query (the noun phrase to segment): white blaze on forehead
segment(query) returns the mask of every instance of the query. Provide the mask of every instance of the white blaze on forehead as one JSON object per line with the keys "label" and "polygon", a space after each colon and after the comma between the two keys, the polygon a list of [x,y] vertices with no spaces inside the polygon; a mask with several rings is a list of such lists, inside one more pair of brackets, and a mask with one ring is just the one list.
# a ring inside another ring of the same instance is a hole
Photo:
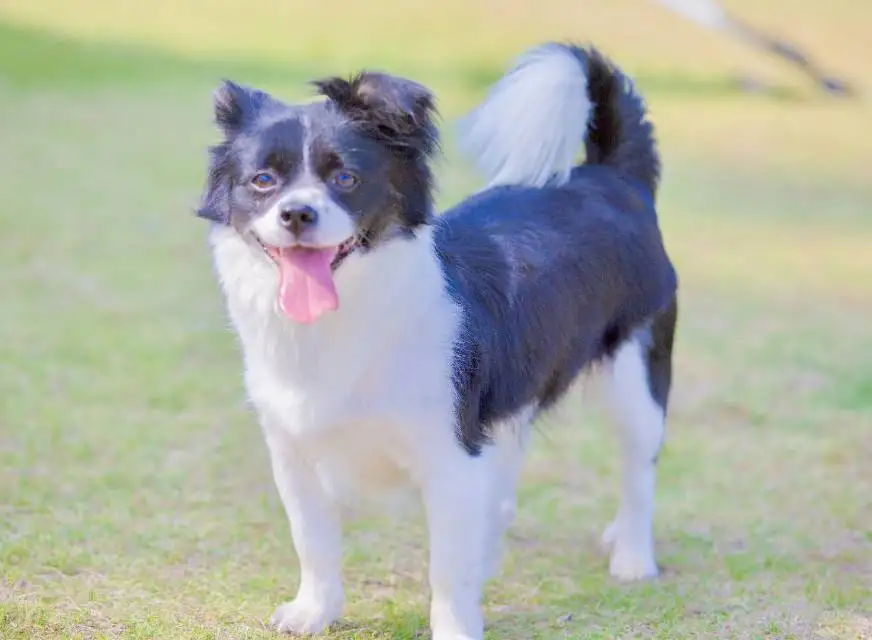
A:
{"label": "white blaze on forehead", "polygon": [[313,173],[311,161],[311,146],[313,138],[311,128],[311,122],[308,116],[304,112],[300,119],[303,133],[302,138],[302,172],[304,176],[308,176]]}

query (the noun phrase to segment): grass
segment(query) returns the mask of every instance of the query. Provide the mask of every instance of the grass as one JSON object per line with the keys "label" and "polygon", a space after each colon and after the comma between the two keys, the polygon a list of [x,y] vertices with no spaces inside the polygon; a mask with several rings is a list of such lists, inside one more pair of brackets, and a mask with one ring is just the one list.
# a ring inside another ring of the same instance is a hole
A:
{"label": "grass", "polygon": [[[259,431],[243,402],[238,353],[211,276],[202,223],[189,215],[203,179],[204,146],[212,142],[208,93],[223,74],[298,97],[307,78],[370,63],[409,73],[437,88],[447,120],[474,102],[515,52],[538,39],[568,36],[594,39],[636,74],[650,101],[663,145],[667,173],[660,201],[667,242],[682,275],[682,312],[668,446],[662,457],[657,532],[663,578],[653,583],[621,587],[610,580],[595,541],[617,500],[616,446],[595,405],[580,390],[537,436],[522,487],[521,510],[502,575],[486,591],[489,638],[872,638],[872,306],[871,133],[869,106],[820,99],[785,69],[702,34],[645,4],[556,2],[546,13],[539,3],[421,3],[407,16],[388,0],[356,6],[216,2],[150,6],[80,0],[62,5],[42,1],[0,5],[0,273],[0,638],[269,638],[265,622],[275,605],[291,596],[298,576],[286,521],[272,484]],[[330,638],[418,638],[426,627],[425,541],[419,515],[402,520],[368,519],[348,527],[347,614]],[[764,6],[736,0],[748,16],[797,38],[861,85],[869,76],[859,49],[872,13],[862,0],[835,0],[823,16],[810,0],[774,0]],[[785,90],[776,101],[734,93],[730,76],[758,65]],[[449,158],[440,166],[443,204],[460,199],[475,183],[449,146]],[[427,11],[427,29],[409,28]]]}

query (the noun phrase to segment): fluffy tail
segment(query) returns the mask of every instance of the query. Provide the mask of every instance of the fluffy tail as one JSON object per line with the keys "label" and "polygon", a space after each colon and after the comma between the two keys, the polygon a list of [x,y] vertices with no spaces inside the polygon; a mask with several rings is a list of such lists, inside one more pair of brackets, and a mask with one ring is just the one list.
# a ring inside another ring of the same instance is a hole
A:
{"label": "fluffy tail", "polygon": [[644,102],[627,76],[596,50],[565,44],[549,43],[532,49],[521,56],[514,67],[493,87],[484,102],[460,122],[460,145],[486,176],[490,186],[507,185],[541,186],[567,183],[582,146],[586,151],[585,164],[608,165],[639,182],[654,194],[659,180],[660,165],[656,145]]}

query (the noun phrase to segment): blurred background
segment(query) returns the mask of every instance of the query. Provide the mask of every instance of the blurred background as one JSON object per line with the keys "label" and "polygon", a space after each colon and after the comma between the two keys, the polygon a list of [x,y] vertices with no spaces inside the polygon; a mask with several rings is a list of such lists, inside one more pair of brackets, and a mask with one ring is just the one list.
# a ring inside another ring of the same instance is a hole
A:
{"label": "blurred background", "polygon": [[[443,117],[447,156],[439,164],[441,206],[454,203],[480,184],[452,147],[451,127],[527,45],[566,38],[596,43],[633,76],[650,104],[666,167],[659,202],[665,239],[681,275],[681,312],[669,442],[661,458],[657,535],[663,579],[627,588],[610,582],[596,539],[617,506],[618,465],[612,433],[582,389],[539,430],[522,488],[520,513],[502,575],[487,591],[489,638],[872,638],[872,121],[868,0],[724,0],[730,15],[794,46],[856,90],[849,98],[828,94],[792,65],[726,28],[718,31],[688,19],[687,2],[639,0],[381,0],[336,2],[192,0],[0,0],[0,611],[0,638],[266,638],[268,614],[295,591],[297,568],[284,515],[275,494],[259,429],[244,403],[239,356],[211,273],[203,223],[192,215],[205,174],[205,148],[218,138],[211,124],[211,91],[223,77],[267,89],[288,100],[309,99],[308,79],[370,67],[408,75],[436,91]],[[364,520],[349,527],[347,619],[332,633],[335,638],[416,638],[426,631],[425,539],[415,517],[407,523]]]}

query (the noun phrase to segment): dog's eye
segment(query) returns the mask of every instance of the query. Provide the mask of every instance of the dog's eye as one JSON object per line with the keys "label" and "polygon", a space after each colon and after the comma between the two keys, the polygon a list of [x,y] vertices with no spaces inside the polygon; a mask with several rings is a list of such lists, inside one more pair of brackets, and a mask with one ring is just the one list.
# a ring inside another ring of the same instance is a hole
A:
{"label": "dog's eye", "polygon": [[252,177],[251,184],[256,188],[264,190],[271,188],[276,184],[276,179],[271,174],[264,172],[259,172]]}
{"label": "dog's eye", "polygon": [[333,173],[332,180],[333,184],[342,190],[349,191],[355,188],[359,183],[359,178],[354,174],[345,170],[340,170]]}

